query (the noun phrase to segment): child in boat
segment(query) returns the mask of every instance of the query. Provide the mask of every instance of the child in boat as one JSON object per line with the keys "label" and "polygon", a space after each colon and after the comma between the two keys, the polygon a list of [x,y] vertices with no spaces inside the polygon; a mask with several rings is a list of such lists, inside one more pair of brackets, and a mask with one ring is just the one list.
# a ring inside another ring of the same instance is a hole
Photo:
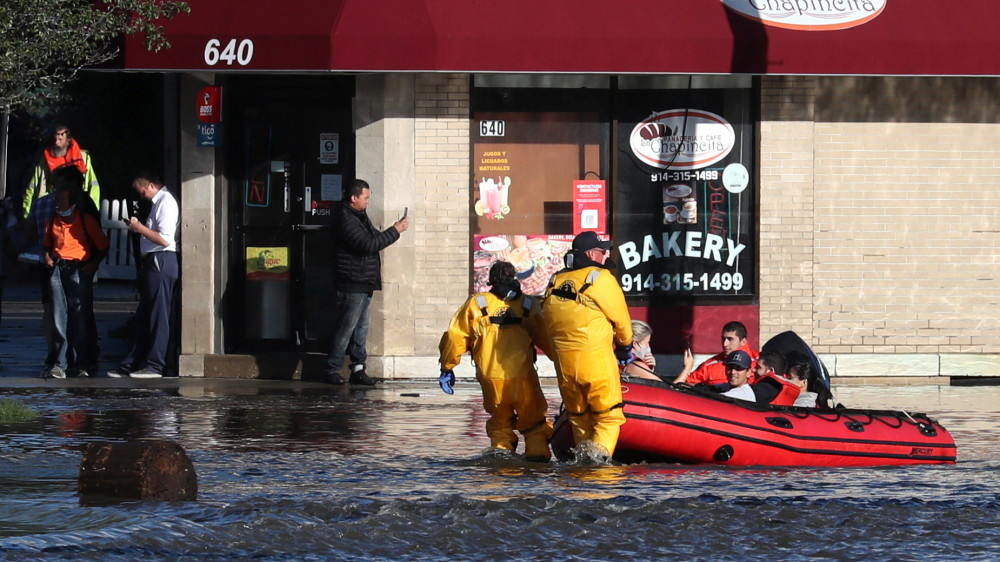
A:
{"label": "child in boat", "polygon": [[660,377],[655,374],[656,362],[650,348],[652,331],[648,323],[638,320],[632,320],[633,339],[632,350],[635,360],[624,367],[622,371],[623,376],[661,381]]}
{"label": "child in boat", "polygon": [[810,390],[810,386],[814,388],[816,383],[815,374],[809,364],[803,362],[792,365],[789,369],[789,378],[800,387],[801,391],[798,397],[793,405],[800,407],[817,407],[818,393]]}

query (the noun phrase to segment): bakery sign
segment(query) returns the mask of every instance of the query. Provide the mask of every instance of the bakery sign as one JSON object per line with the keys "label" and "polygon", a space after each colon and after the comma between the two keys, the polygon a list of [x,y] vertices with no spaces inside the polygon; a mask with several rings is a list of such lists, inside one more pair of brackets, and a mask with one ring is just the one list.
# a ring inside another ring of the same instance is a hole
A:
{"label": "bakery sign", "polygon": [[635,125],[629,137],[630,148],[640,162],[656,168],[678,170],[691,170],[703,168],[724,159],[734,147],[736,138],[733,126],[720,116],[706,111],[691,109],[673,109],[656,113]]}
{"label": "bakery sign", "polygon": [[889,0],[721,0],[724,6],[739,14],[767,25],[786,29],[810,31],[825,31],[846,29],[864,24],[879,16]]}

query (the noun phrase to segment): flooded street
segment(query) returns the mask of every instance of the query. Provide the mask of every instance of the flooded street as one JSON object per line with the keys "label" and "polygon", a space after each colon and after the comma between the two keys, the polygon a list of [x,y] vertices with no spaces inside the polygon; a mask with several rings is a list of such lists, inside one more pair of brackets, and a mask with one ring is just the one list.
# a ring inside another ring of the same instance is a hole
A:
{"label": "flooded street", "polygon": [[[479,457],[488,444],[477,384],[461,382],[450,397],[430,384],[386,384],[365,391],[289,382],[166,379],[149,383],[106,381],[3,388],[0,397],[15,397],[43,413],[42,421],[6,426],[0,438],[0,552],[4,559],[132,560],[137,559],[494,559],[802,559],[994,559],[1000,556],[1000,482],[994,449],[1000,435],[1000,389],[993,387],[853,387],[840,389],[837,398],[847,406],[923,411],[938,419],[956,438],[959,462],[955,465],[850,469],[732,469],[661,464],[599,467],[531,464]],[[92,441],[165,438],[183,445],[194,464],[199,482],[198,501],[97,503],[79,498],[75,487],[83,448]],[[558,391],[549,383],[545,388],[553,414],[558,406]]]}

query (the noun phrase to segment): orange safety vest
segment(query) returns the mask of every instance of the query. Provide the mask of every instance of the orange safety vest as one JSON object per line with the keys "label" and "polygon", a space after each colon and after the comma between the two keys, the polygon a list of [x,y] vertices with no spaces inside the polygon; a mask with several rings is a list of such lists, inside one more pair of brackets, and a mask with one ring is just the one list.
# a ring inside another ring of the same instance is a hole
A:
{"label": "orange safety vest", "polygon": [[758,382],[769,379],[780,385],[780,390],[778,394],[770,403],[771,405],[782,406],[792,406],[801,391],[800,387],[791,381],[772,372],[759,379]]}

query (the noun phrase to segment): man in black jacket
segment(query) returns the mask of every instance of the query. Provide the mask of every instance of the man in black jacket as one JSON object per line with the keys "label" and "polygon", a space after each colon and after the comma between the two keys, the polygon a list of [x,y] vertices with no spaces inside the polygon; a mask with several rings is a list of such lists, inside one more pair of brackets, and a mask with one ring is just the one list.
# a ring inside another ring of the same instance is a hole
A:
{"label": "man in black jacket", "polygon": [[344,193],[344,201],[335,209],[334,286],[334,329],[325,372],[326,382],[333,384],[344,384],[340,372],[346,354],[350,359],[350,379],[351,384],[374,385],[375,381],[365,373],[366,343],[369,326],[369,309],[373,292],[381,289],[381,265],[379,252],[398,240],[409,225],[408,218],[404,217],[380,233],[373,225],[366,214],[371,195],[369,184],[363,180],[355,179]]}

